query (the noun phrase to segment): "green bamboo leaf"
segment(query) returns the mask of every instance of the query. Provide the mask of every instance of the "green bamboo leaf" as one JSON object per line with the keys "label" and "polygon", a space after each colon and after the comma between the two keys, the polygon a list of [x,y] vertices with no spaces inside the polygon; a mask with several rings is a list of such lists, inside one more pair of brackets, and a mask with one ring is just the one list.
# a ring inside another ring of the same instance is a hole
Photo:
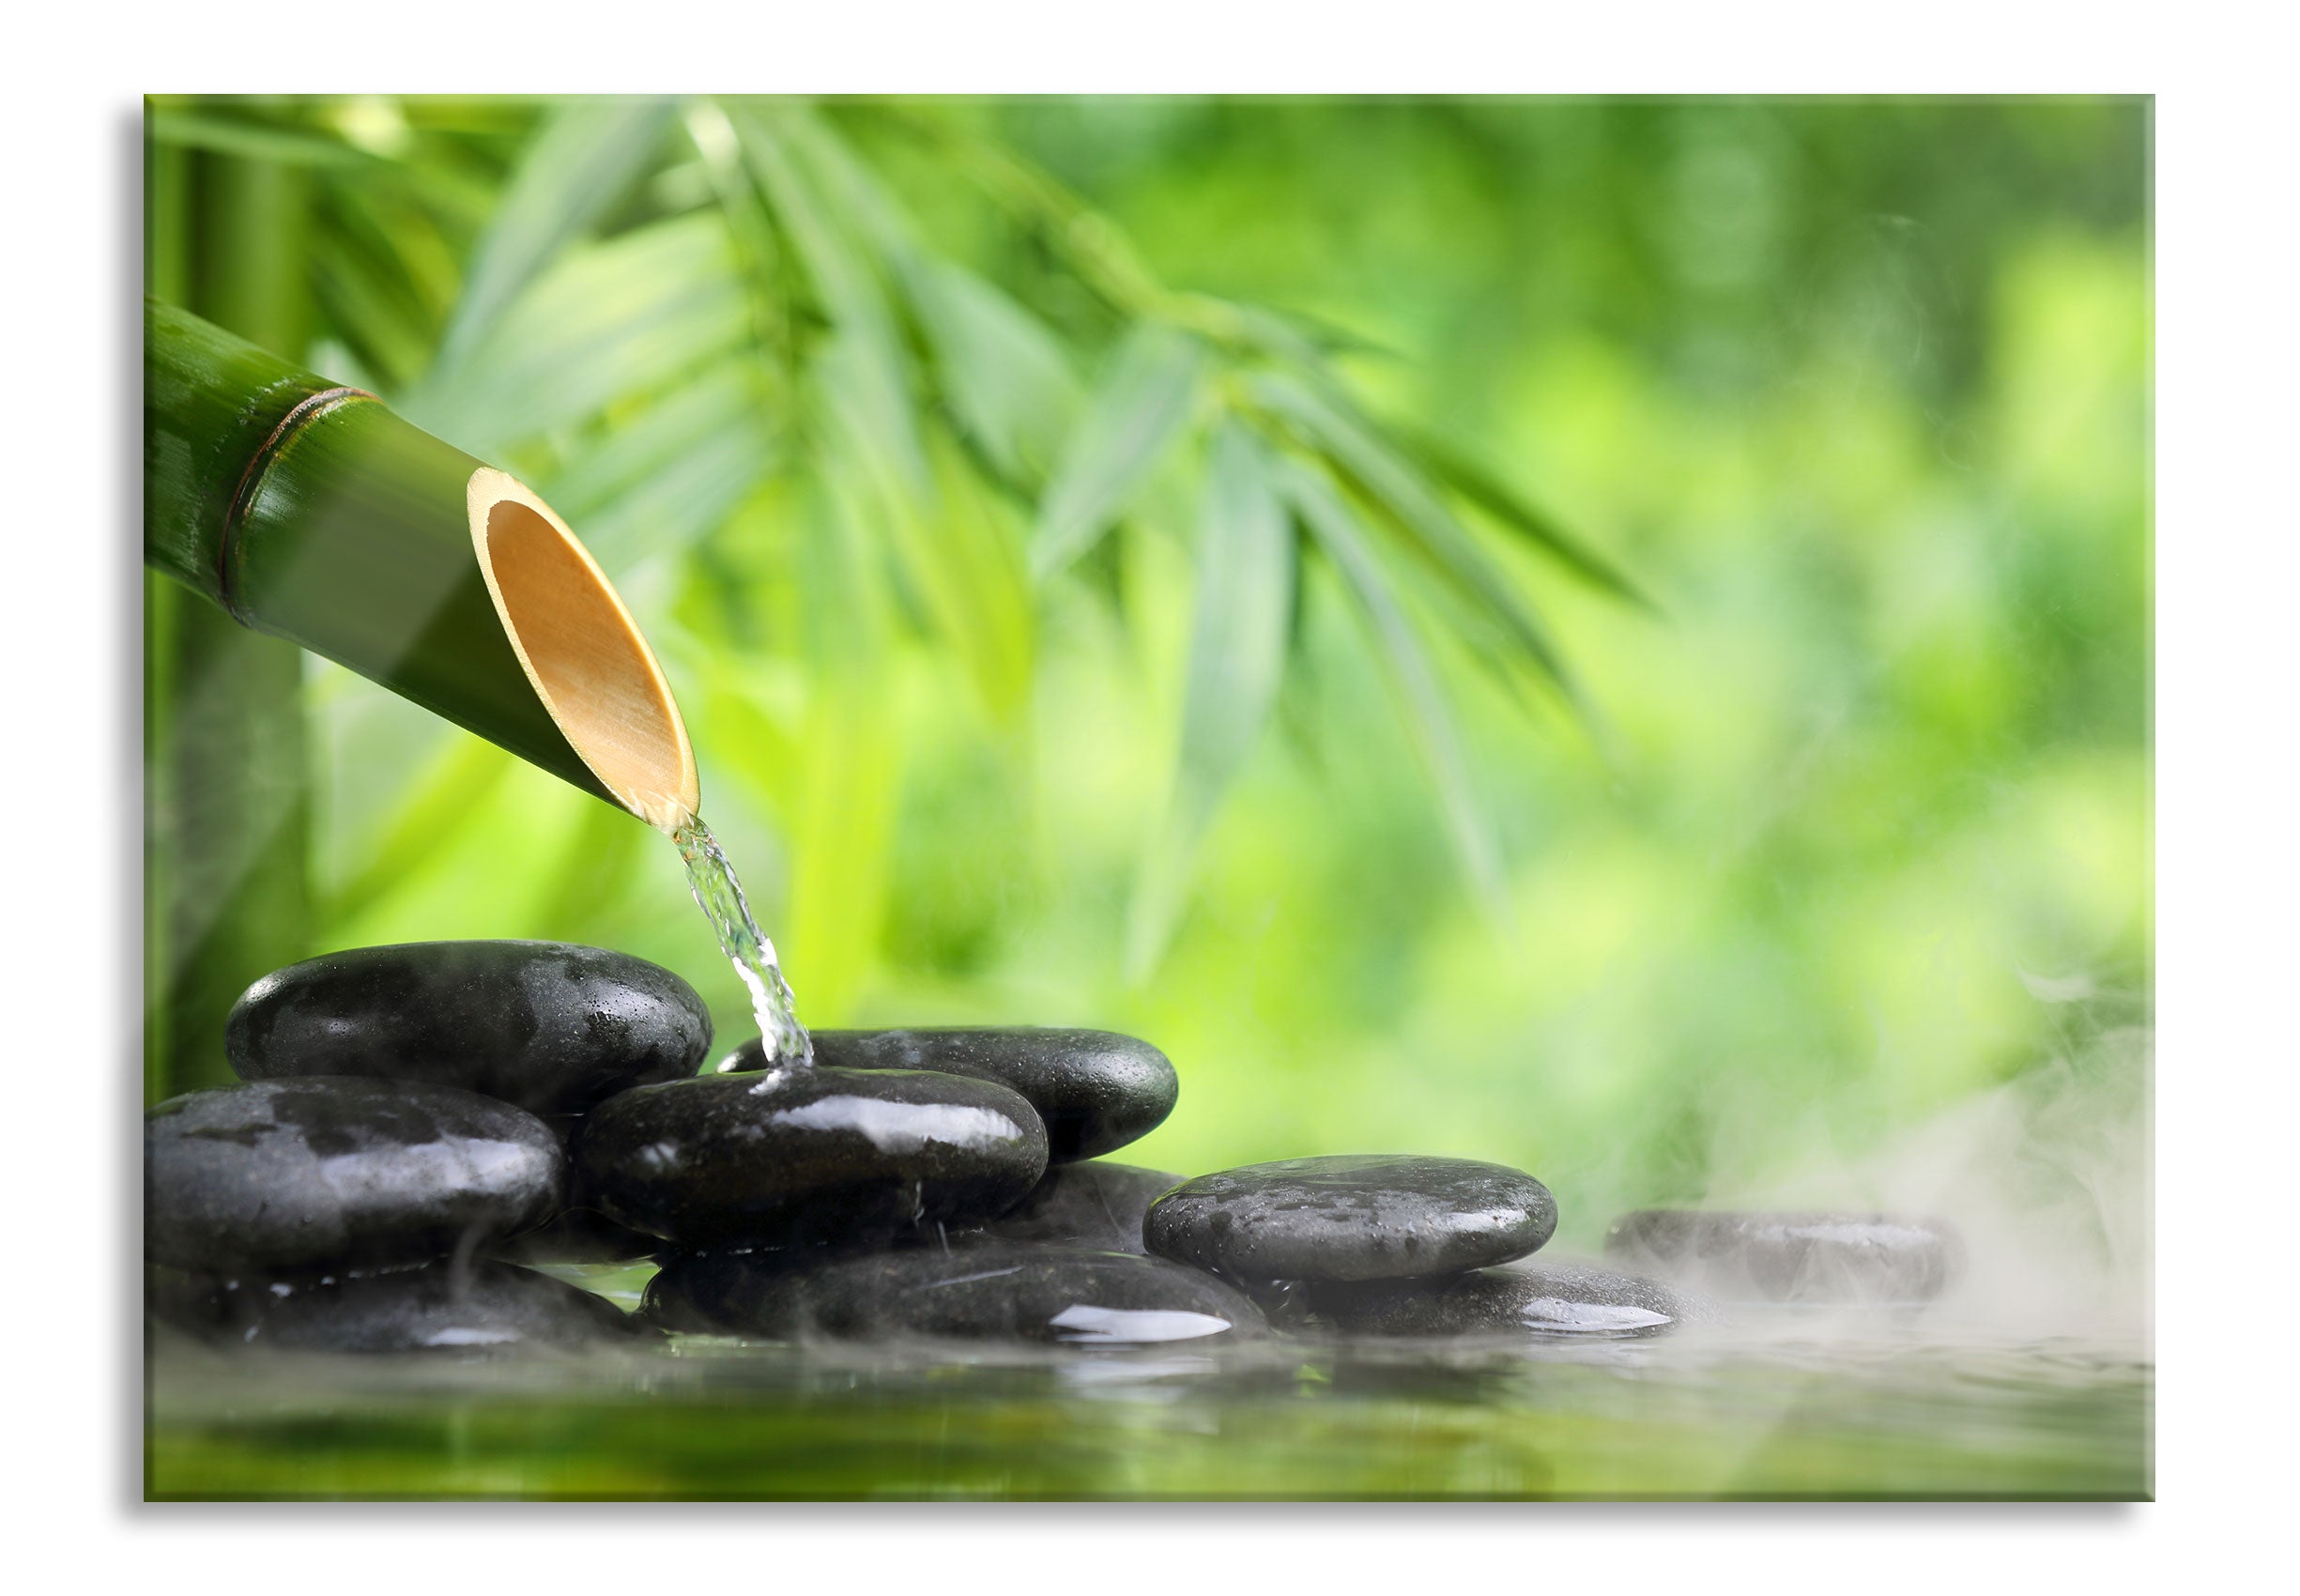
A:
{"label": "green bamboo leaf", "polygon": [[951,407],[998,469],[1012,479],[1044,478],[1075,413],[1079,389],[1056,339],[1037,319],[982,278],[921,250],[897,201],[821,118],[802,107],[786,108],[778,125],[839,213],[882,262],[926,337]]}
{"label": "green bamboo leaf", "polygon": [[817,113],[805,105],[783,103],[775,106],[774,125],[856,240],[877,253],[894,278],[900,279],[924,260],[900,206]]}
{"label": "green bamboo leaf", "polygon": [[1474,890],[1497,920],[1507,925],[1510,915],[1499,848],[1471,780],[1464,749],[1436,672],[1375,555],[1370,535],[1344,499],[1319,474],[1289,461],[1281,467],[1281,492],[1337,569],[1372,630],[1377,658],[1394,692],[1405,728],[1436,790],[1457,856]]}
{"label": "green bamboo leaf", "polygon": [[384,160],[328,133],[188,112],[154,109],[146,112],[146,132],[157,143],[254,161],[302,166],[379,168],[389,165]]}
{"label": "green bamboo leaf", "polygon": [[332,179],[321,186],[330,212],[355,218],[365,230],[365,240],[388,268],[405,275],[408,296],[423,309],[427,329],[435,334],[453,307],[460,290],[461,269],[456,250],[433,210],[410,196]]}
{"label": "green bamboo leaf", "polygon": [[926,137],[953,169],[966,174],[997,204],[1064,259],[1080,281],[1121,314],[1137,316],[1175,310],[1176,300],[1145,264],[1123,232],[1043,171],[944,110],[924,102],[882,102],[876,108]]}
{"label": "green bamboo leaf", "polygon": [[934,352],[940,385],[958,422],[1001,472],[1014,481],[1044,480],[1077,412],[1081,391],[1058,342],[1043,323],[985,280],[953,264],[928,261],[911,279],[912,300]]}
{"label": "green bamboo leaf", "polygon": [[869,493],[851,470],[838,474],[851,518],[867,530],[867,541],[893,553],[897,591],[913,624],[955,658],[992,717],[1009,721],[1028,697],[1034,626],[1029,591],[1018,540],[965,464],[965,456],[946,432],[937,430],[928,439],[937,489],[932,508]]}
{"label": "green bamboo leaf", "polygon": [[747,411],[689,435],[679,452],[592,510],[567,509],[556,494],[551,499],[611,577],[621,578],[640,565],[677,558],[723,526],[765,476],[774,460],[774,440],[760,416]]}
{"label": "green bamboo leaf", "polygon": [[1196,849],[1220,798],[1257,745],[1275,703],[1285,660],[1296,578],[1295,536],[1273,480],[1271,463],[1252,434],[1233,419],[1220,425],[1209,452],[1199,531],[1194,614],[1177,766],[1167,819],[1139,878],[1128,931],[1127,963],[1130,979],[1145,977],[1164,951]]}
{"label": "green bamboo leaf", "polygon": [[1276,696],[1282,668],[1294,578],[1293,545],[1282,502],[1278,499],[1268,456],[1250,432],[1233,419],[1220,426],[1209,453],[1200,529],[1191,658],[1186,693],[1181,767],[1187,782],[1207,795],[1218,792],[1254,746]]}
{"label": "green bamboo leaf", "polygon": [[682,122],[734,244],[753,308],[754,329],[761,353],[772,353],[779,367],[790,349],[793,311],[781,267],[782,247],[776,238],[756,183],[743,159],[739,137],[718,103],[709,100],[692,100],[682,110]]}
{"label": "green bamboo leaf", "polygon": [[1527,503],[1490,473],[1425,434],[1413,436],[1410,446],[1427,470],[1448,487],[1526,538],[1591,584],[1657,616],[1662,613],[1656,602],[1610,561],[1572,534],[1553,517]]}
{"label": "green bamboo leaf", "polygon": [[589,229],[641,176],[659,146],[676,102],[668,97],[585,97],[570,100],[544,123],[514,170],[500,205],[474,250],[463,292],[443,338],[436,364],[446,374],[462,364],[527,285],[566,247]]}
{"label": "green bamboo leaf", "polygon": [[1354,483],[1406,537],[1419,554],[1467,596],[1492,611],[1506,624],[1517,647],[1570,698],[1579,701],[1575,686],[1547,632],[1502,571],[1478,545],[1416,469],[1370,427],[1334,400],[1289,375],[1266,372],[1250,379],[1250,391],[1268,410],[1296,425],[1339,475]]}
{"label": "green bamboo leaf", "polygon": [[[411,378],[428,359],[433,341],[432,328],[404,292],[405,280],[392,274],[372,253],[324,233],[314,244],[314,293],[323,322],[388,391]],[[327,369],[327,376],[348,381],[342,373]]]}
{"label": "green bamboo leaf", "polygon": [[613,401],[653,391],[746,342],[748,315],[728,235],[719,217],[706,213],[673,218],[566,253],[499,318],[452,385],[429,378],[398,407],[420,425],[482,456],[500,453],[507,445],[587,420]]}
{"label": "green bamboo leaf", "polygon": [[1219,301],[1250,345],[1267,354],[1308,369],[1319,369],[1328,356],[1355,354],[1397,361],[1404,359],[1397,350],[1332,323],[1298,311],[1279,312],[1263,306]]}
{"label": "green bamboo leaf", "polygon": [[1152,323],[1137,328],[1115,356],[1109,375],[1072,430],[1058,469],[1045,495],[1032,540],[1031,567],[1034,579],[1043,583],[1092,548],[1125,510],[1190,417],[1204,358],[1198,341]]}
{"label": "green bamboo leaf", "polygon": [[678,555],[722,525],[769,469],[774,455],[774,436],[760,404],[755,362],[732,359],[707,369],[690,383],[674,388],[576,453],[570,466],[538,483],[610,575],[620,576],[640,562]]}
{"label": "green bamboo leaf", "polygon": [[406,196],[372,183],[331,181],[323,184],[314,211],[314,282],[323,315],[340,340],[361,355],[362,362],[395,391],[406,384],[427,364],[456,292],[459,271],[454,254],[433,214]]}
{"label": "green bamboo leaf", "polygon": [[563,515],[596,513],[610,507],[615,499],[675,466],[697,438],[711,436],[744,419],[759,422],[758,376],[747,360],[727,360],[706,368],[688,380],[654,398],[636,414],[620,415],[605,434],[572,450],[568,464],[545,479],[549,499]]}
{"label": "green bamboo leaf", "polygon": [[841,339],[837,356],[851,368],[839,376],[851,422],[892,472],[900,490],[916,497],[928,492],[928,469],[917,431],[909,364],[881,278],[863,248],[838,220],[800,163],[790,136],[793,113],[734,100],[722,106],[748,163]]}

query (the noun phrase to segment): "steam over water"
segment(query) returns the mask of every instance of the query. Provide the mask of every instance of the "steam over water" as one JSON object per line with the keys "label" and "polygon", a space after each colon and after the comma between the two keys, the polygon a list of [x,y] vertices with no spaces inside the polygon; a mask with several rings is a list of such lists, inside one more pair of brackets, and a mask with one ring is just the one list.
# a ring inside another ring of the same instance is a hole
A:
{"label": "steam over water", "polygon": [[[1719,1116],[1696,1174],[1676,1189],[1652,1189],[1600,1158],[1561,1163],[1554,1187],[1568,1217],[1551,1252],[1595,1248],[1611,1215],[1639,1207],[1871,1214],[1946,1220],[1962,1241],[1947,1288],[1913,1323],[1910,1333],[1926,1342],[2007,1344],[2070,1336],[2145,1359],[2153,1332],[2152,1015],[2145,992],[2106,990],[2081,978],[2027,981],[2056,1034],[2047,1051],[1997,1085],[1951,1097],[1936,1113],[1883,1138],[1863,1137],[1858,1113],[1763,1126]],[[1810,1306],[1739,1330],[1762,1339],[1782,1333],[1823,1343],[1839,1333],[1858,1342],[1874,1330],[1874,1314]]]}
{"label": "steam over water", "polygon": [[716,940],[748,990],[764,1049],[764,1067],[812,1067],[812,1041],[795,1013],[795,998],[779,967],[774,948],[755,921],[738,879],[714,837],[699,817],[692,817],[670,835],[683,860],[692,894],[713,927]]}

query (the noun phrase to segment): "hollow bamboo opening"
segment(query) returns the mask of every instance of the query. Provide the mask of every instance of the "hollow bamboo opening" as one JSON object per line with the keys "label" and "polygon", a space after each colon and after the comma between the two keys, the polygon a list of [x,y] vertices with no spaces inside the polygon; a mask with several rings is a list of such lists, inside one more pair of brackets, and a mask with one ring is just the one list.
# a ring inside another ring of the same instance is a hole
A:
{"label": "hollow bamboo opening", "polygon": [[490,596],[519,662],[552,718],[582,761],[625,808],[667,833],[693,817],[700,800],[692,748],[665,675],[613,587],[566,525],[537,495],[506,473],[483,467],[468,480],[468,499],[471,536]]}

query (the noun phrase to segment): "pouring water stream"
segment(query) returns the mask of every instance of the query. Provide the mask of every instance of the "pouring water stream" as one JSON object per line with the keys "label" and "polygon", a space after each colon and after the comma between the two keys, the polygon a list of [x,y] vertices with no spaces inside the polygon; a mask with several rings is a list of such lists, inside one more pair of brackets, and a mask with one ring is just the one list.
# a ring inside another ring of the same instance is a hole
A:
{"label": "pouring water stream", "polygon": [[691,816],[670,834],[684,864],[691,891],[711,924],[719,945],[750,993],[753,1012],[762,1041],[765,1069],[810,1068],[814,1060],[811,1039],[796,1015],[794,995],[780,969],[774,945],[758,926],[734,871],[710,831],[698,816]]}

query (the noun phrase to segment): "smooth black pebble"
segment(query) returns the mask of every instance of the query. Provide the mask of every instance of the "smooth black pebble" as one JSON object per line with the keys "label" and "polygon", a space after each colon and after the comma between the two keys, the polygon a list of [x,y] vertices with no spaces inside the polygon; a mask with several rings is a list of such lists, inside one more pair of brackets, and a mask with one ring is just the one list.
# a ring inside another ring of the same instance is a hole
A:
{"label": "smooth black pebble", "polygon": [[418,1262],[519,1233],[547,1220],[559,1204],[566,1159],[556,1137],[538,1117],[507,1103],[455,1088],[341,1078],[317,1078],[252,1083],[171,1098],[146,1112],[145,1149],[145,1243],[147,1261],[190,1269],[257,1268],[277,1271]]}
{"label": "smooth black pebble", "polygon": [[1550,1238],[1557,1219],[1550,1191],[1531,1176],[1509,1167],[1471,1160],[1411,1156],[1342,1156],[1274,1161],[1196,1177],[1155,1201],[1144,1219],[1144,1246],[1155,1255],[1249,1281],[1362,1281],[1438,1275],[1505,1262],[1533,1252]]}
{"label": "smooth black pebble", "polygon": [[658,1323],[780,1340],[990,1339],[1092,1346],[1225,1342],[1266,1335],[1263,1314],[1243,1294],[1202,1272],[1138,1254],[969,1238],[949,1246],[847,1257],[814,1265],[790,1254],[708,1254],[671,1261],[650,1282],[643,1314]]}
{"label": "smooth black pebble", "polygon": [[1019,1202],[1045,1173],[1045,1129],[1026,1100],[995,1083],[930,1072],[866,1071],[818,1067],[699,1077],[634,1089],[593,1110],[575,1135],[575,1161],[593,1201],[608,1219],[682,1246],[699,1249],[862,1241],[989,1220]]}
{"label": "smooth black pebble", "polygon": [[1710,1316],[1705,1304],[1651,1281],[1576,1263],[1561,1262],[1488,1268],[1432,1280],[1315,1284],[1305,1287],[1305,1306],[1314,1320],[1343,1333],[1390,1337],[1440,1337],[1533,1333],[1545,1336],[1642,1337],[1666,1332],[1686,1322]]}
{"label": "smooth black pebble", "polygon": [[1612,1258],[1690,1282],[1722,1298],[1788,1303],[1883,1304],[1924,1302],[1940,1295],[1962,1265],[1962,1240],[1945,1221],[1925,1218],[1858,1213],[1643,1210],[1622,1215],[1608,1230],[1604,1251]]}
{"label": "smooth black pebble", "polygon": [[694,1075],[708,1052],[712,1031],[708,1008],[694,989],[669,970],[630,956],[578,944],[528,941],[464,941],[357,948],[325,955],[274,972],[254,983],[235,1005],[226,1021],[226,1053],[237,1074],[249,1081],[314,1076],[360,1076],[462,1087],[546,1114],[576,1113],[629,1087]]}
{"label": "smooth black pebble", "polygon": [[1054,1165],[1018,1205],[984,1228],[989,1235],[1014,1241],[1072,1245],[1135,1253],[1143,1253],[1142,1222],[1150,1203],[1183,1182],[1179,1174],[1103,1160]]}
{"label": "smooth black pebble", "polygon": [[383,1272],[279,1281],[175,1275],[168,1271],[147,1271],[146,1305],[166,1323],[214,1343],[314,1352],[496,1354],[531,1347],[575,1347],[652,1337],[654,1332],[604,1298],[550,1276],[503,1263],[440,1263]]}
{"label": "smooth black pebble", "polygon": [[[1036,1110],[1047,1128],[1050,1161],[1060,1163],[1099,1157],[1134,1142],[1164,1122],[1176,1104],[1179,1079],[1163,1051],[1140,1039],[1097,1030],[1018,1027],[944,1027],[897,1030],[826,1030],[811,1033],[816,1064],[841,1068],[928,1070],[993,1082],[1018,1092]],[[723,1069],[757,1069],[764,1057],[759,1038],[752,1038],[719,1067]]]}

